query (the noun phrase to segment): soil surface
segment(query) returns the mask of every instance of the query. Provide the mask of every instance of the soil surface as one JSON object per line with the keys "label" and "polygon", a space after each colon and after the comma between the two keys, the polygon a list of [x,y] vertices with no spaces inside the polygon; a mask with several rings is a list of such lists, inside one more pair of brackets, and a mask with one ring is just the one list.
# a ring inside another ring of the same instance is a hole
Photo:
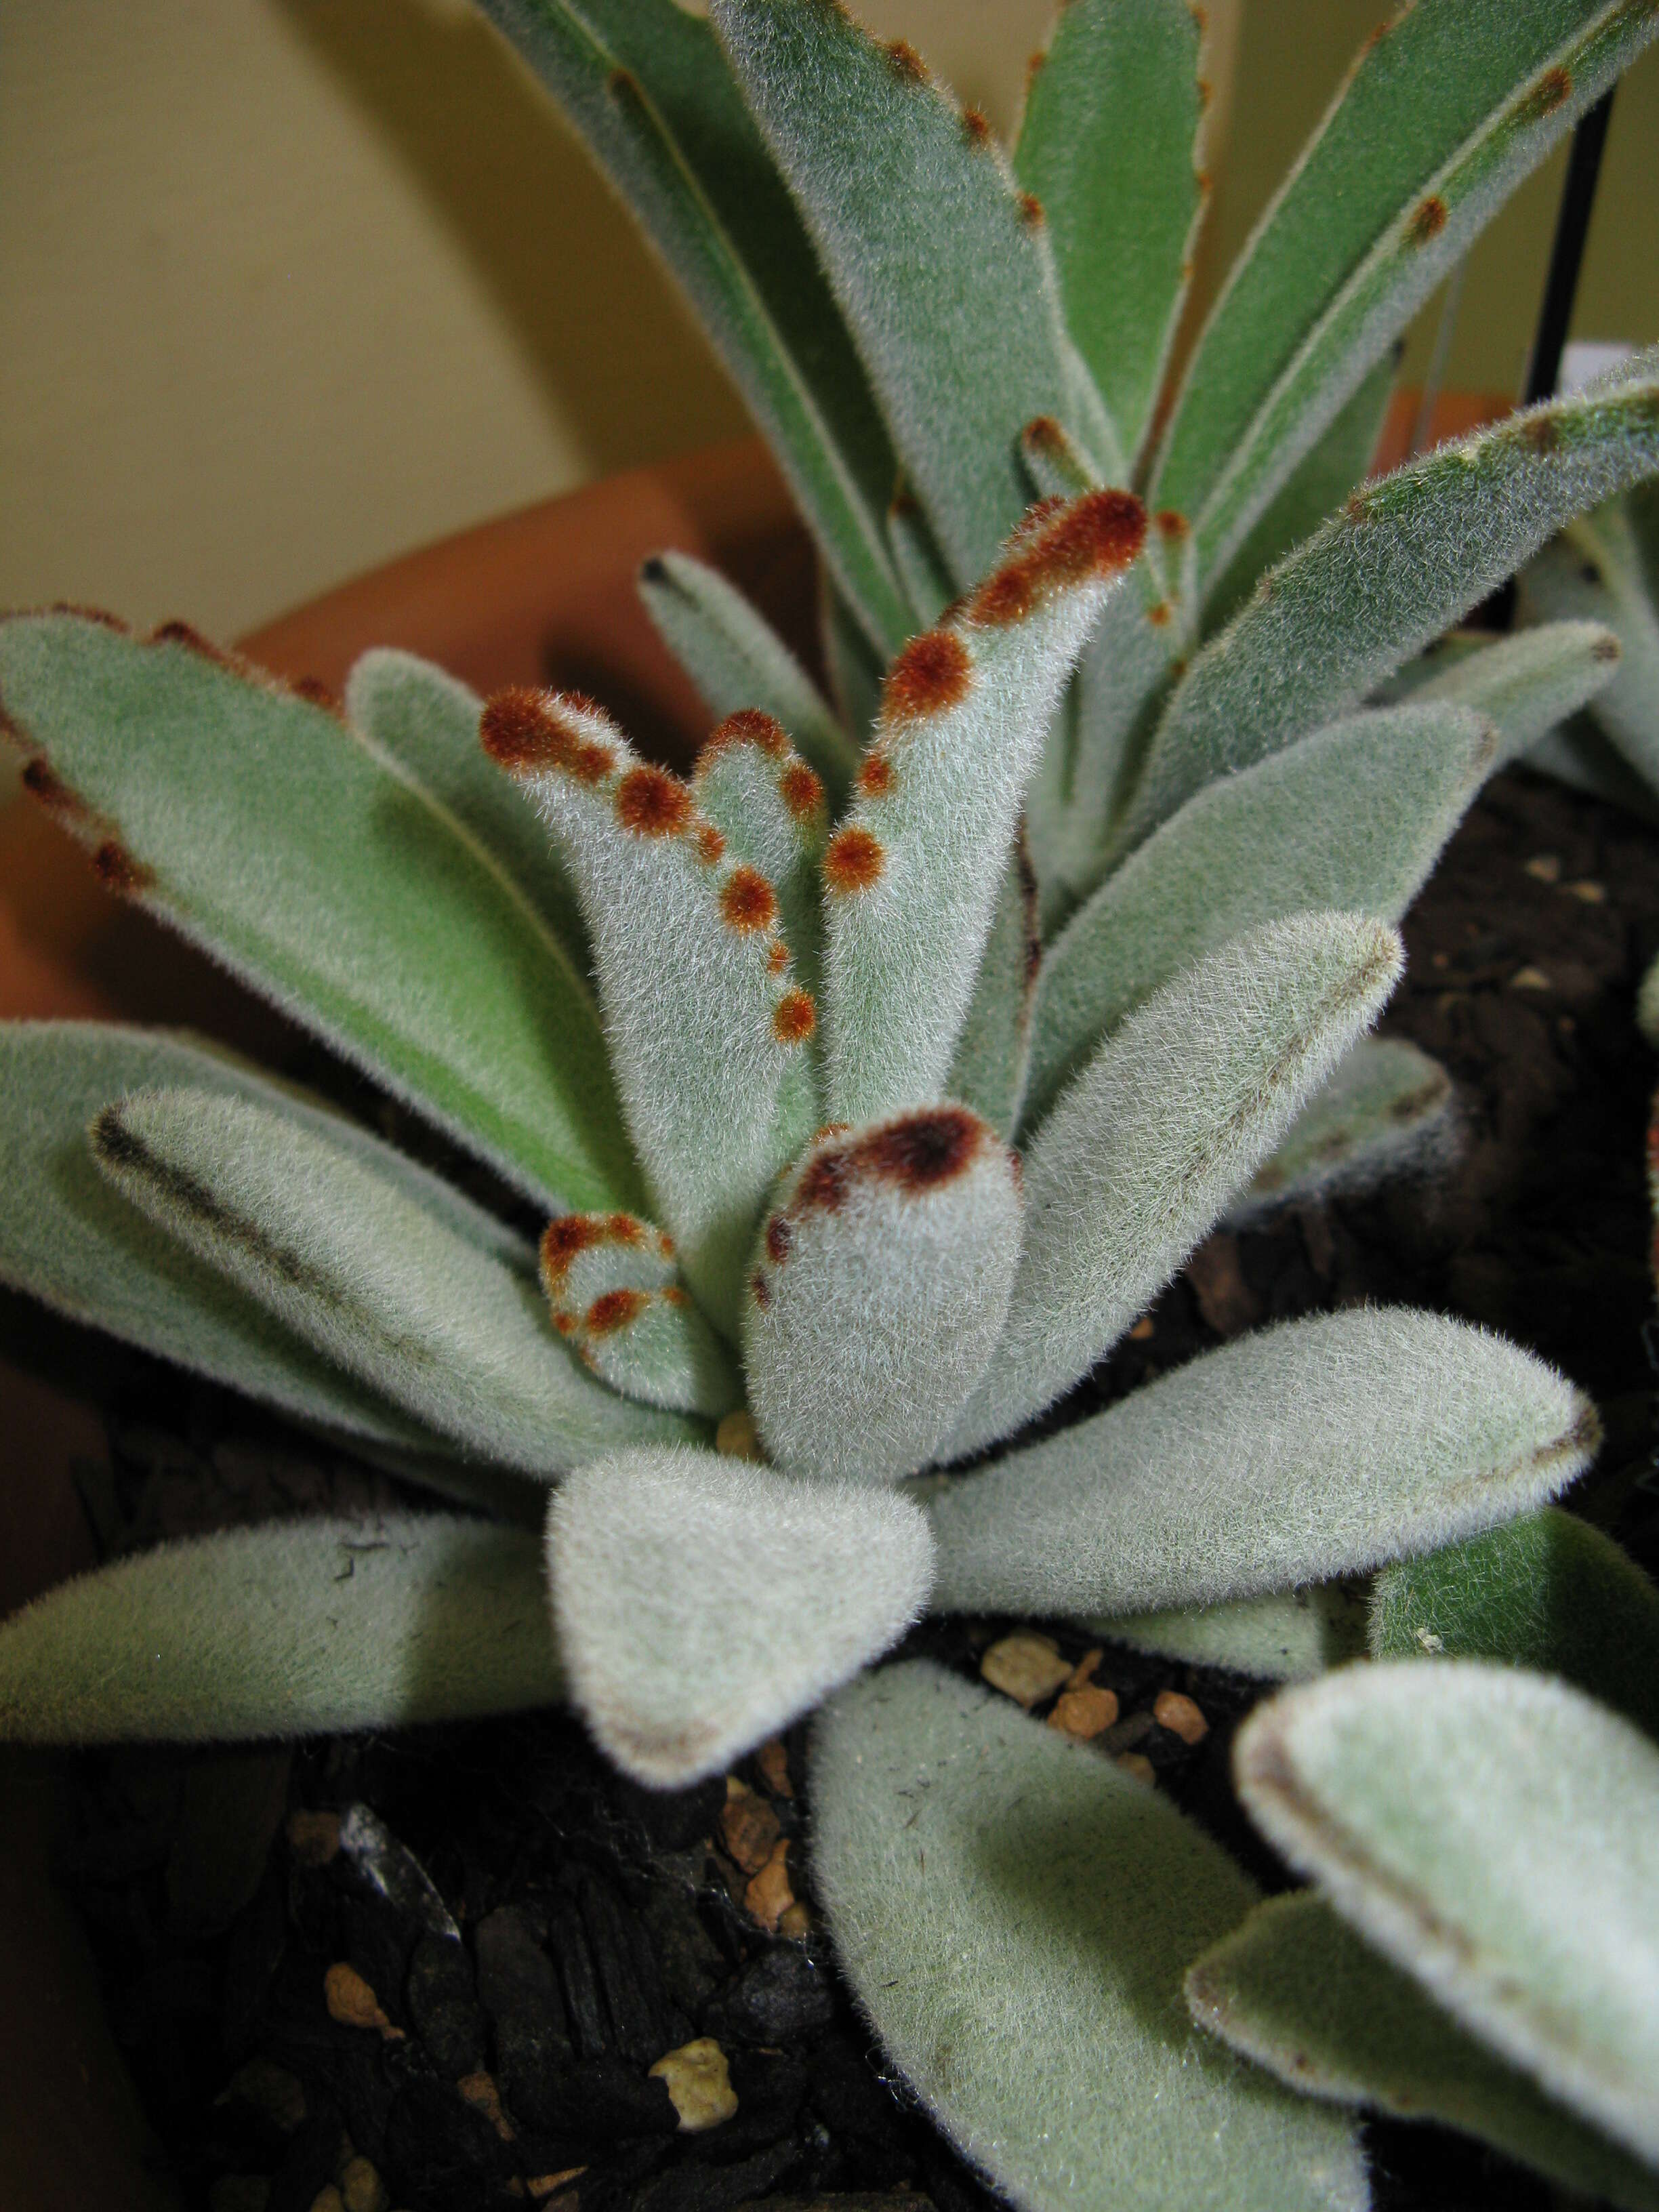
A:
{"label": "soil surface", "polygon": [[[908,2101],[843,1990],[813,1903],[803,1729],[700,1790],[663,1797],[620,1781],[567,1715],[553,1714],[266,1750],[83,1754],[62,1868],[92,1932],[115,2024],[185,2204],[223,2212],[489,2212],[541,2204],[569,2212],[718,2212],[761,2199],[780,2212],[834,2194],[849,2212],[972,2212],[995,2201]],[[1644,1133],[1655,1066],[1631,1018],[1638,981],[1659,946],[1659,835],[1599,802],[1513,774],[1480,799],[1406,926],[1409,972],[1382,1025],[1434,1054],[1457,1085],[1462,1152],[1449,1172],[1218,1233],[1063,1411],[1085,1412],[1249,1327],[1362,1301],[1408,1301],[1492,1325],[1559,1364],[1595,1397],[1607,1431],[1600,1462],[1569,1500],[1659,1574]],[[279,1512],[378,1509],[410,1495],[222,1393],[125,1353],[107,1361],[112,1468],[86,1474],[87,1504],[108,1550]],[[1118,1703],[1099,1753],[1135,1759],[1271,1888],[1285,1879],[1231,1798],[1228,1747],[1260,1686],[1099,1644],[1070,1623],[929,1622],[912,1645],[972,1673],[1010,1630],[1034,1626]],[[1551,2206],[1550,2188],[1465,2138],[1428,2126],[1369,2127],[1377,2206],[1395,2212]],[[702,2038],[724,2053],[736,2113],[702,2133],[686,2133],[655,2060]],[[406,1140],[410,1125],[333,1073],[331,1087]]]}

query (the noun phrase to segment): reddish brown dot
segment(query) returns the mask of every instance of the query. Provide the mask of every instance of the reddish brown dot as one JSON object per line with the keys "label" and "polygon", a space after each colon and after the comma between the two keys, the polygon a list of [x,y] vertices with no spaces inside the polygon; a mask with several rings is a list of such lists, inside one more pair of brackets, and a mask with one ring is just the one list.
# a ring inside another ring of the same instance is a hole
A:
{"label": "reddish brown dot", "polygon": [[821,1126],[815,1133],[812,1141],[815,1145],[822,1143],[832,1138],[848,1133],[851,1125],[843,1121],[834,1121]]}
{"label": "reddish brown dot", "polygon": [[1018,194],[1017,205],[1019,218],[1023,225],[1029,229],[1041,228],[1046,222],[1046,213],[1042,202],[1035,194],[1026,191]]}
{"label": "reddish brown dot", "polygon": [[540,1261],[544,1282],[550,1284],[562,1279],[572,1261],[582,1251],[604,1241],[605,1230],[596,1217],[573,1213],[549,1222],[543,1233],[540,1246]]}
{"label": "reddish brown dot", "polygon": [[901,38],[886,42],[884,52],[896,74],[903,81],[922,84],[929,81],[927,65],[915,47]]}
{"label": "reddish brown dot", "polygon": [[699,762],[735,744],[746,743],[755,745],[770,757],[781,757],[788,751],[788,738],[774,717],[757,708],[743,708],[726,717],[708,736],[699,757]]}
{"label": "reddish brown dot", "polygon": [[615,801],[617,817],[623,828],[634,835],[655,838],[678,835],[691,823],[695,808],[689,788],[676,776],[654,766],[641,766],[629,770],[618,786]]}
{"label": "reddish brown dot", "polygon": [[696,839],[696,855],[705,865],[713,866],[719,862],[725,852],[725,838],[712,822],[703,821],[698,824]]}
{"label": "reddish brown dot", "polygon": [[766,1248],[769,1257],[777,1264],[781,1264],[787,1257],[793,1242],[793,1231],[788,1221],[781,1214],[774,1214],[769,1221],[765,1233]]}
{"label": "reddish brown dot", "polygon": [[879,879],[884,867],[884,854],[879,842],[870,831],[856,823],[841,830],[829,843],[824,858],[824,877],[830,890],[844,896],[869,889]]}
{"label": "reddish brown dot", "polygon": [[341,702],[336,692],[320,678],[306,675],[295,680],[290,687],[295,696],[332,714],[338,715],[341,712]]}
{"label": "reddish brown dot", "polygon": [[1444,228],[1449,216],[1445,203],[1437,194],[1431,194],[1424,198],[1414,210],[1407,225],[1407,236],[1409,243],[1419,246],[1431,242]]}
{"label": "reddish brown dot", "polygon": [[562,1336],[569,1336],[574,1333],[575,1324],[574,1318],[567,1313],[561,1311],[554,1313],[553,1322],[556,1330]]}
{"label": "reddish brown dot", "polygon": [[757,1305],[763,1310],[769,1306],[770,1299],[769,1289],[764,1273],[757,1269],[751,1277],[750,1286],[751,1294]]}
{"label": "reddish brown dot", "polygon": [[1032,536],[1017,532],[1013,553],[981,586],[969,604],[970,617],[983,624],[1002,625],[1021,621],[1054,592],[1120,572],[1137,557],[1146,538],[1146,515],[1141,502],[1132,494],[1114,489],[1087,493],[1067,504]]}
{"label": "reddish brown dot", "polygon": [[1031,88],[1046,63],[1048,58],[1045,51],[1039,49],[1032,52],[1028,57],[1025,74],[1027,95],[1029,99]]}
{"label": "reddish brown dot", "polygon": [[773,1027],[779,1042],[791,1047],[803,1043],[811,1036],[816,1027],[816,1007],[811,994],[796,988],[785,993],[777,1002],[773,1012]]}
{"label": "reddish brown dot", "polygon": [[1560,434],[1558,418],[1552,411],[1540,410],[1522,416],[1520,424],[1521,434],[1527,445],[1540,454],[1547,454],[1554,451],[1559,443]]}
{"label": "reddish brown dot", "polygon": [[659,1248],[663,1258],[671,1259],[674,1257],[677,1250],[675,1241],[672,1236],[665,1232],[659,1232]]}
{"label": "reddish brown dot", "polygon": [[1040,415],[1029,422],[1023,434],[1027,447],[1036,454],[1057,458],[1064,454],[1066,442],[1065,434],[1058,421],[1052,415]]}
{"label": "reddish brown dot", "polygon": [[1206,112],[1212,104],[1213,94],[1213,86],[1207,78],[1200,76],[1196,79],[1196,88],[1200,112]]}
{"label": "reddish brown dot", "polygon": [[964,642],[952,629],[937,629],[910,640],[896,658],[883,686],[882,713],[884,720],[939,714],[957,704],[966,696],[973,681],[972,660]]}
{"label": "reddish brown dot", "polygon": [[779,792],[790,812],[797,820],[806,820],[816,815],[823,801],[823,787],[817,775],[804,762],[793,761],[785,769],[779,780]]}
{"label": "reddish brown dot", "polygon": [[1186,517],[1176,509],[1166,508],[1158,511],[1154,518],[1155,525],[1161,536],[1170,543],[1183,542],[1190,533],[1190,526]]}
{"label": "reddish brown dot", "polygon": [[677,1308],[685,1308],[688,1304],[687,1294],[678,1284],[670,1284],[663,1288],[659,1294],[666,1304]]}
{"label": "reddish brown dot", "polygon": [[93,857],[93,868],[99,880],[108,890],[122,895],[140,895],[152,887],[156,880],[154,870],[131,854],[118,841],[111,839],[100,845]]}
{"label": "reddish brown dot", "polygon": [[38,754],[26,762],[21,775],[25,788],[51,811],[67,820],[85,819],[88,811],[81,796],[59,777],[45,757]]}
{"label": "reddish brown dot", "polygon": [[797,1210],[836,1212],[842,1205],[850,1177],[850,1159],[846,1151],[822,1152],[810,1162],[801,1176],[793,1203]]}
{"label": "reddish brown dot", "polygon": [[1194,171],[1194,179],[1200,198],[1207,198],[1212,191],[1212,179],[1206,168],[1196,167]]}
{"label": "reddish brown dot", "polygon": [[1622,649],[1618,640],[1610,635],[1598,640],[1592,647],[1591,656],[1594,660],[1604,663],[1616,663],[1622,658]]}
{"label": "reddish brown dot", "polygon": [[220,666],[232,668],[236,665],[232,655],[208,639],[192,625],[182,620],[173,619],[160,624],[152,631],[149,641],[152,644],[171,643],[179,645]]}
{"label": "reddish brown dot", "polygon": [[569,732],[562,721],[551,712],[545,696],[529,689],[515,688],[499,693],[488,702],[480,722],[480,743],[487,756],[514,775],[543,773],[560,766],[569,745]]}
{"label": "reddish brown dot", "polygon": [[1534,89],[1529,104],[1534,113],[1540,117],[1555,112],[1571,95],[1573,82],[1570,70],[1559,64],[1547,70]]}
{"label": "reddish brown dot", "polygon": [[858,790],[866,797],[879,797],[886,794],[892,789],[894,773],[890,759],[883,752],[873,749],[866,754],[860,766],[857,779]]}
{"label": "reddish brown dot", "polygon": [[610,748],[596,740],[578,737],[573,740],[564,763],[568,772],[579,782],[595,787],[606,781],[616,767],[616,756]]}
{"label": "reddish brown dot", "polygon": [[1171,618],[1172,611],[1168,601],[1161,600],[1146,610],[1146,618],[1150,623],[1158,628],[1166,627]]}
{"label": "reddish brown dot", "polygon": [[787,945],[780,939],[772,944],[767,957],[767,965],[769,973],[775,976],[782,974],[789,962],[789,954]]}
{"label": "reddish brown dot", "polygon": [[853,1147],[854,1171],[890,1181],[913,1193],[937,1187],[962,1175],[979,1154],[988,1136],[987,1126],[965,1108],[946,1107],[909,1115],[869,1133]]}
{"label": "reddish brown dot", "polygon": [[721,888],[720,895],[720,915],[727,927],[743,934],[770,927],[778,909],[773,888],[765,877],[750,866],[741,865],[735,868]]}
{"label": "reddish brown dot", "polygon": [[977,150],[989,146],[992,137],[991,125],[981,109],[971,106],[963,109],[961,119],[964,137],[970,147]]}
{"label": "reddish brown dot", "polygon": [[[1344,502],[1343,510],[1345,517],[1351,524],[1358,525],[1366,520],[1370,508],[1370,499],[1363,487],[1350,494]],[[1270,578],[1265,575],[1258,587],[1259,595],[1264,599],[1273,596]]]}
{"label": "reddish brown dot", "polygon": [[1208,31],[1208,10],[1200,0],[1189,0],[1189,11],[1201,38],[1206,35]]}
{"label": "reddish brown dot", "polygon": [[632,1247],[639,1246],[643,1241],[643,1226],[635,1218],[627,1213],[617,1212],[606,1216],[605,1223],[605,1232],[607,1241]]}
{"label": "reddish brown dot", "polygon": [[602,1335],[614,1333],[631,1324],[644,1310],[649,1300],[647,1294],[633,1288],[617,1288],[601,1294],[588,1308],[584,1324],[589,1334]]}

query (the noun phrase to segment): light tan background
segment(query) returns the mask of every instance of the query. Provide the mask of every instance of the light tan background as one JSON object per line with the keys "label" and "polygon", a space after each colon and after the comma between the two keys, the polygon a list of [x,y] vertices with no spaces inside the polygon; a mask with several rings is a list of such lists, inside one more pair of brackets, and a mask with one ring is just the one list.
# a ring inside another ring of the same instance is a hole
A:
{"label": "light tan background", "polygon": [[[0,0],[0,605],[66,597],[108,604],[137,622],[181,612],[223,637],[416,543],[605,472],[740,432],[743,411],[660,273],[538,89],[462,0]],[[1211,0],[1231,140],[1222,160],[1209,276],[1223,267],[1386,0]],[[1620,93],[1577,325],[1586,337],[1659,337],[1659,54],[1650,53]],[[1559,160],[1520,195],[1477,252],[1449,369],[1453,383],[1511,387],[1520,378],[1559,185]],[[860,12],[884,34],[909,35],[949,81],[1008,127],[1048,0],[859,0]]]}

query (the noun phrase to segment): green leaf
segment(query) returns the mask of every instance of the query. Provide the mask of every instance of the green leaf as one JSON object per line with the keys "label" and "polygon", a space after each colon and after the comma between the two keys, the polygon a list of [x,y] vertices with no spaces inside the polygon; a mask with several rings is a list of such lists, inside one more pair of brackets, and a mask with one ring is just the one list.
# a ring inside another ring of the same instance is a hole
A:
{"label": "green leaf", "polygon": [[0,623],[0,697],[14,737],[34,757],[27,771],[71,829],[97,849],[100,872],[536,1197],[595,1206],[633,1202],[641,1187],[623,1132],[596,1011],[586,985],[520,891],[430,795],[320,707],[179,635],[143,642],[101,621],[60,613]]}
{"label": "green leaf", "polygon": [[934,1605],[948,1610],[1098,1615],[1197,1606],[1365,1571],[1387,1559],[1473,1534],[1554,1497],[1587,1464],[1600,1435],[1589,1403],[1546,1364],[1498,1338],[1438,1316],[1403,1309],[1364,1308],[1286,1325],[1234,1340],[1086,1419],[952,1485],[931,1508],[939,1559]]}
{"label": "green leaf", "polygon": [[[1394,932],[1356,915],[1310,915],[1269,925],[1206,957],[1153,995],[1097,1053],[1037,1130],[1024,1155],[1026,1237],[1005,1334],[951,1440],[959,1454],[1009,1434],[1086,1372],[1177,1268],[1319,1082],[1375,1018],[1401,971],[1401,952]],[[1115,1600],[1134,1607],[1161,1600]]]}
{"label": "green leaf", "polygon": [[607,1444],[697,1433],[689,1424],[618,1398],[580,1372],[550,1328],[529,1267],[468,1237],[388,1163],[396,1155],[365,1137],[347,1144],[320,1123],[233,1097],[177,1088],[133,1092],[101,1111],[92,1128],[96,1162],[125,1198],[324,1355],[462,1446],[526,1473],[549,1477]]}
{"label": "green leaf", "polygon": [[799,205],[890,428],[904,475],[925,511],[958,585],[981,575],[1027,504],[1017,447],[1023,425],[1041,414],[1069,421],[1121,482],[1114,435],[1065,330],[1044,222],[1023,200],[982,118],[963,113],[902,45],[883,48],[841,10],[803,0],[714,0],[710,13],[750,105]]}
{"label": "green leaf", "polygon": [[1130,453],[1138,447],[1151,415],[1184,301],[1201,210],[1198,140],[1206,88],[1200,82],[1200,25],[1185,0],[1079,0],[1059,15],[1046,53],[1032,77],[1014,158],[1015,175],[1046,210],[1066,323]]}
{"label": "green leaf", "polygon": [[826,666],[837,714],[860,748],[867,740],[879,710],[884,662],[872,650],[831,579],[820,575],[820,630]]}
{"label": "green leaf", "polygon": [[940,1096],[969,1006],[1024,795],[1069,670],[1103,603],[1141,546],[1145,513],[1129,494],[1093,493],[1053,514],[1039,509],[1006,548],[1003,562],[947,624],[908,644],[888,673],[878,734],[860,770],[858,799],[828,847],[828,1095],[834,1118],[859,1123]]}
{"label": "green leaf", "polygon": [[1649,0],[1418,0],[1368,45],[1316,136],[1277,195],[1234,270],[1194,352],[1158,459],[1154,505],[1175,507],[1195,520],[1201,576],[1216,574],[1297,462],[1504,200],[1659,28]]}
{"label": "green leaf", "polygon": [[650,1786],[675,1788],[721,1771],[886,1649],[917,1616],[926,1599],[932,1553],[925,1519],[907,1500],[867,1486],[807,1484],[764,1468],[706,1452],[657,1449],[625,1452],[582,1467],[556,1492],[548,1516],[549,1566],[560,1646],[574,1696],[604,1751],[626,1772]]}
{"label": "green leaf", "polygon": [[1417,893],[1491,763],[1496,744],[1492,726],[1467,707],[1413,706],[1362,713],[1201,789],[1120,867],[1076,914],[1046,956],[1038,978],[1027,1113],[1042,1113],[1099,1042],[1170,978],[1244,932],[1295,913],[1328,908],[1398,921]]}
{"label": "green leaf", "polygon": [[1018,1121],[1029,1063],[1030,1018],[1041,945],[1037,925],[1036,885],[1022,830],[1018,832],[1001,883],[969,1008],[959,1033],[946,1088],[948,1095],[974,1108],[1005,1140],[1010,1139]]}
{"label": "green leaf", "polygon": [[1103,479],[1098,465],[1065,425],[1050,416],[1035,417],[1022,428],[1019,443],[1021,460],[1035,495],[1039,498],[1055,497],[1069,499],[1103,487]]}
{"label": "green leaf", "polygon": [[924,1662],[886,1668],[837,1697],[814,1728],[811,1766],[815,1881],[843,1972],[895,2065],[958,2150],[1024,2212],[1360,2211],[1370,2201],[1361,2152],[1344,2121],[1225,2059],[1187,2019],[1181,1976],[1194,1953],[1235,1925],[1256,1893],[1227,1856],[1160,1794],[997,1698]]}
{"label": "green leaf", "polygon": [[1576,523],[1540,554],[1521,578],[1521,605],[1534,613],[1584,619],[1608,626],[1623,653],[1593,709],[1595,723],[1650,787],[1659,787],[1659,605],[1655,605],[1659,576],[1650,577],[1632,519],[1632,501],[1615,501]]}
{"label": "green leaf", "polygon": [[963,1106],[921,1109],[854,1133],[820,1136],[779,1188],[758,1243],[744,1310],[744,1350],[751,1407],[768,1449],[782,1467],[814,1477],[879,1482],[914,1474],[934,1455],[983,1370],[1003,1326],[1019,1253],[1021,1207],[1014,1161],[992,1129]]}
{"label": "green leaf", "polygon": [[537,1536],[471,1518],[389,1514],[358,1519],[311,1519],[222,1532],[123,1559],[48,1592],[0,1626],[0,1736],[32,1742],[74,1743],[135,1740],[201,1741],[338,1733],[552,1704],[562,1695]]}
{"label": "green leaf", "polygon": [[547,85],[680,282],[773,449],[838,581],[872,638],[890,651],[908,632],[904,602],[881,538],[880,520],[895,466],[882,420],[807,237],[707,24],[669,0],[481,0],[485,11]]}
{"label": "green leaf", "polygon": [[684,553],[668,551],[648,559],[639,571],[638,588],[647,613],[718,720],[745,709],[758,708],[775,719],[825,783],[838,811],[858,766],[858,750],[793,653],[756,610],[718,572]]}
{"label": "green leaf", "polygon": [[1337,1193],[1357,1193],[1440,1164],[1454,1155],[1460,1138],[1455,1093],[1444,1068],[1407,1039],[1364,1039],[1352,1049],[1292,1125],[1283,1142],[1261,1165],[1226,1218],[1237,1225],[1285,1203],[1317,1204]]}
{"label": "green leaf", "polygon": [[1490,1658],[1563,1677],[1659,1737],[1659,1592],[1613,1540],[1571,1514],[1552,1507],[1424,1557],[1395,1563],[1377,1577],[1368,1636],[1373,1657]]}
{"label": "green leaf", "polygon": [[1121,842],[1136,842],[1206,783],[1290,744],[1373,687],[1488,592],[1567,520],[1659,467],[1659,349],[1634,359],[1619,384],[1530,410],[1459,444],[1444,446],[1372,484],[1266,577],[1241,613],[1204,648],[1175,692],[1158,728]]}
{"label": "green leaf", "polygon": [[1589,621],[1552,622],[1496,641],[1478,653],[1462,657],[1412,691],[1413,703],[1462,704],[1487,716],[1498,732],[1495,769],[1508,766],[1525,754],[1547,733],[1607,690],[1619,676],[1620,654],[1619,636],[1603,624]]}
{"label": "green leaf", "polygon": [[1190,1968],[1185,1986],[1195,2021],[1293,2088],[1326,2100],[1462,2128],[1574,2191],[1638,2212],[1659,2209],[1659,2179],[1466,2035],[1408,1979],[1352,1934],[1320,1897],[1305,1893],[1267,1899]]}
{"label": "green leaf", "polygon": [[1650,2163],[1659,2156],[1659,1748],[1629,1723],[1564,1684],[1517,1669],[1461,1662],[1364,1663],[1282,1692],[1251,1716],[1234,1742],[1237,1790],[1257,1824],[1292,1864],[1315,1879],[1340,1916],[1491,2049]]}
{"label": "green leaf", "polygon": [[612,1389],[641,1402],[717,1419],[742,1404],[743,1388],[729,1352],[686,1294],[673,1255],[672,1241],[655,1226],[623,1213],[566,1216],[550,1224],[540,1243],[541,1273],[556,1331],[588,1368]]}
{"label": "green leaf", "polygon": [[468,687],[431,663],[398,649],[374,648],[360,656],[348,676],[344,699],[348,720],[439,802],[509,876],[565,950],[574,968],[585,977],[590,963],[586,932],[575,894],[544,832],[482,752],[477,738],[483,701]]}
{"label": "green leaf", "polygon": [[823,951],[822,864],[827,832],[824,787],[817,776],[791,748],[783,730],[770,716],[751,708],[733,714],[717,726],[697,755],[691,783],[698,807],[725,838],[731,857],[759,870],[776,892],[780,930],[799,984],[816,996],[822,986]]}
{"label": "green leaf", "polygon": [[1308,1680],[1346,1661],[1365,1656],[1365,1615],[1364,1603],[1342,1583],[1333,1581],[1197,1607],[1092,1619],[1090,1631],[1162,1656],[1277,1681]]}
{"label": "green leaf", "polygon": [[887,534],[893,559],[916,618],[914,627],[919,629],[933,627],[955,593],[953,582],[920,506],[908,489],[902,485],[888,507]]}
{"label": "green leaf", "polygon": [[491,701],[483,717],[484,746],[518,780],[560,844],[588,921],[616,1073],[635,1143],[657,1198],[653,1212],[674,1235],[684,1274],[712,1320],[731,1336],[756,1222],[770,1182],[819,1121],[811,1059],[802,1048],[817,1019],[812,998],[792,981],[775,886],[752,864],[734,860],[686,785],[664,769],[642,763],[604,712],[576,696],[511,690]]}

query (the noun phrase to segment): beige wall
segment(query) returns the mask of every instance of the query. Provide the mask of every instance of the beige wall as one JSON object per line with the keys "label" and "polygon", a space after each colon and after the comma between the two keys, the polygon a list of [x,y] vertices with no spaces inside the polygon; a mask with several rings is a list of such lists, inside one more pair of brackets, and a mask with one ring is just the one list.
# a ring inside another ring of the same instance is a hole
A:
{"label": "beige wall", "polygon": [[[659,271],[532,84],[460,0],[0,0],[0,605],[70,597],[107,603],[141,622],[181,611],[225,636],[410,544],[605,471],[738,432],[743,412]],[[1246,0],[1230,155],[1220,166],[1216,240],[1234,247],[1384,0]],[[1659,336],[1659,56],[1650,55],[1621,94],[1579,318],[1587,336]],[[884,33],[903,33],[1005,128],[1016,109],[1025,55],[1042,34],[1048,0],[863,0],[861,12]],[[1520,374],[1559,179],[1552,171],[1504,219],[1472,272],[1452,366],[1454,381],[1509,386]]]}

